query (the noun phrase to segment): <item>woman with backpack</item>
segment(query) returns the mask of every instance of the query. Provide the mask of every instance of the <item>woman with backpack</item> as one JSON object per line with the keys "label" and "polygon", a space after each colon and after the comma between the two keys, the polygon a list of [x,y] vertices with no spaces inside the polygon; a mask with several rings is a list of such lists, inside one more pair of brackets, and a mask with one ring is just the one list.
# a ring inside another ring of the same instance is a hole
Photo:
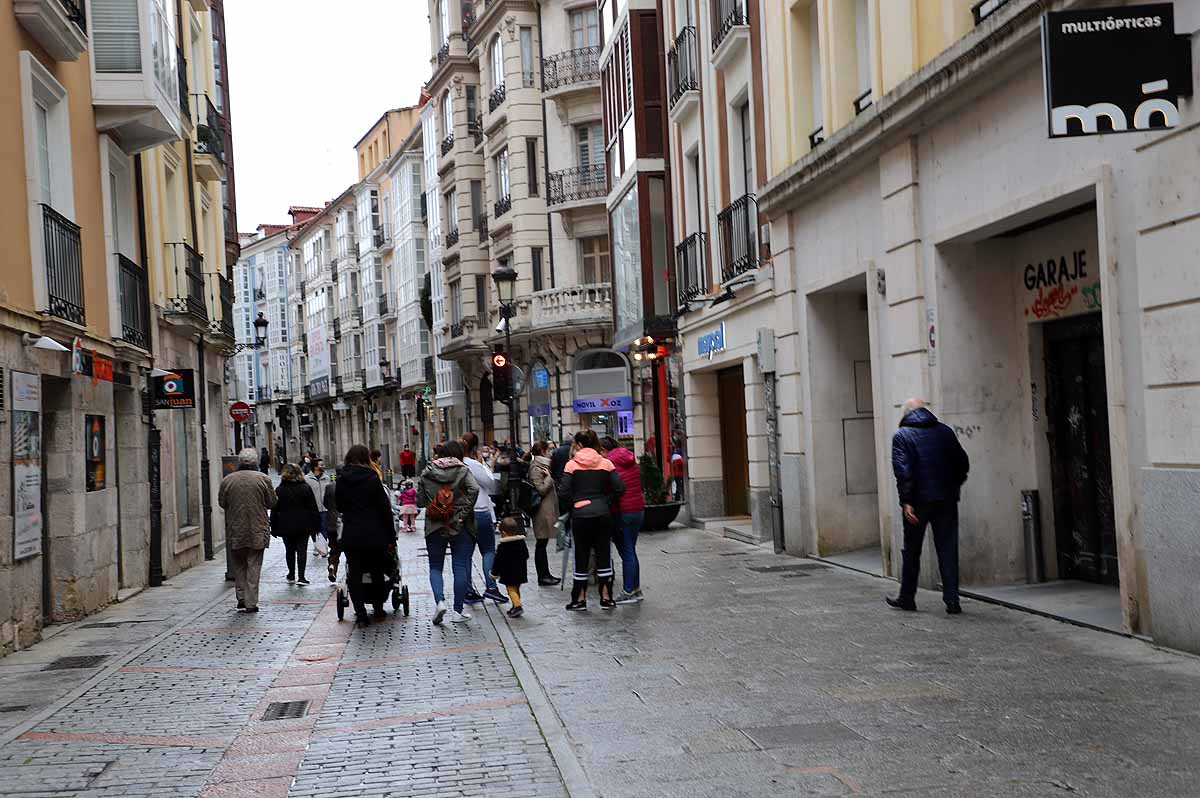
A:
{"label": "woman with backpack", "polygon": [[577,450],[566,466],[559,488],[559,496],[570,508],[570,518],[575,544],[575,570],[571,602],[565,608],[570,611],[587,611],[586,595],[589,577],[589,558],[594,554],[601,609],[613,609],[616,605],[612,592],[614,570],[611,563],[612,513],[625,490],[625,486],[613,463],[601,454],[600,441],[595,431],[589,429],[578,432],[574,438]]}
{"label": "woman with backpack", "polygon": [[463,461],[463,450],[458,441],[448,441],[435,448],[435,459],[429,463],[419,478],[417,489],[417,505],[425,509],[425,535],[430,571],[430,584],[436,605],[432,623],[440,625],[447,611],[444,593],[444,565],[446,549],[450,548],[454,590],[452,622],[465,623],[471,616],[463,612],[466,596],[469,589],[471,560],[475,545],[474,509],[479,492],[478,484]]}
{"label": "woman with backpack", "polygon": [[533,444],[530,454],[529,480],[534,490],[531,500],[536,506],[530,508],[536,541],[535,560],[539,586],[555,586],[562,580],[551,573],[548,560],[548,543],[558,535],[555,525],[558,515],[558,497],[554,479],[551,474],[550,445],[547,441],[538,441]]}
{"label": "woman with backpack", "polygon": [[305,574],[308,539],[317,534],[321,528],[321,520],[315,498],[298,466],[290,463],[283,468],[281,484],[276,488],[277,503],[271,513],[271,535],[282,538],[285,545],[288,583],[297,582],[302,585],[309,584]]}
{"label": "woman with backpack", "polygon": [[[354,445],[348,451],[336,484],[336,508],[341,520],[341,531],[337,541],[338,548],[345,553],[347,564],[346,581],[358,625],[365,626],[370,623],[365,606],[368,600],[373,604],[375,617],[380,619],[386,616],[380,587],[384,584],[385,574],[392,566],[396,536],[390,497],[372,466],[369,449],[362,445]],[[369,586],[363,584],[363,574],[370,574]]]}

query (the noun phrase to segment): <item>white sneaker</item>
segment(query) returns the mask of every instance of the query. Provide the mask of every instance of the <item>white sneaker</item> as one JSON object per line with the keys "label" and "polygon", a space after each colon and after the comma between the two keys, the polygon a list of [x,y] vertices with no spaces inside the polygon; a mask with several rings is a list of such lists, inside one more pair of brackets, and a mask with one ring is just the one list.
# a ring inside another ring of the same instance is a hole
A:
{"label": "white sneaker", "polygon": [[447,611],[447,606],[444,600],[437,603],[434,615],[431,622],[435,625],[440,625]]}
{"label": "white sneaker", "polygon": [[466,623],[473,619],[471,615],[464,612],[452,611],[451,614],[451,623]]}

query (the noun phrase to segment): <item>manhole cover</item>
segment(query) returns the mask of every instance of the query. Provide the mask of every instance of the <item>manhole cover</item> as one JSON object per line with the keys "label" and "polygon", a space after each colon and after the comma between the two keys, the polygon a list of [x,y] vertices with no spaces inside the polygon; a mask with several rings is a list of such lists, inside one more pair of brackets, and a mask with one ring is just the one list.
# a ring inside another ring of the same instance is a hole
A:
{"label": "manhole cover", "polygon": [[772,573],[793,572],[819,570],[827,570],[828,566],[812,563],[795,563],[790,564],[759,566],[746,566],[747,570],[759,573]]}
{"label": "manhole cover", "polygon": [[863,737],[842,723],[833,721],[763,727],[741,730],[759,746],[766,749],[801,746],[817,743],[863,741]]}
{"label": "manhole cover", "polygon": [[109,655],[87,655],[85,656],[72,656],[62,657],[53,661],[41,670],[45,671],[71,669],[81,669],[98,667],[107,659]]}
{"label": "manhole cover", "polygon": [[303,701],[275,702],[269,704],[262,718],[263,721],[294,719],[304,717],[307,713],[310,701]]}

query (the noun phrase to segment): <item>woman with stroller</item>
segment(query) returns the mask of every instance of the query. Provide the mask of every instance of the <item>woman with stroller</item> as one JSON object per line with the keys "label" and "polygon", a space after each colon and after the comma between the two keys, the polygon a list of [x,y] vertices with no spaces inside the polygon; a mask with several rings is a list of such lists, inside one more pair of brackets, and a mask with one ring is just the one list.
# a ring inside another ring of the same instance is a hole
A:
{"label": "woman with stroller", "polygon": [[[358,626],[367,626],[371,622],[366,610],[368,601],[373,605],[375,619],[386,617],[383,605],[386,596],[383,590],[385,574],[391,570],[394,559],[395,530],[390,499],[371,463],[370,450],[364,445],[353,445],[346,454],[343,468],[336,483],[336,509],[342,522],[337,542],[339,550],[345,554],[347,563],[346,581]],[[369,576],[369,584],[363,585],[363,575]]]}
{"label": "woman with stroller", "polygon": [[556,486],[550,470],[550,444],[546,441],[538,441],[533,444],[530,454],[529,480],[540,497],[540,502],[533,513],[533,532],[536,539],[535,560],[539,586],[555,586],[562,580],[552,574],[548,560],[548,544],[558,534],[555,525],[558,515],[558,502]]}
{"label": "woman with stroller", "polygon": [[574,438],[577,450],[565,467],[558,494],[570,509],[570,520],[575,543],[575,567],[571,601],[565,608],[570,611],[587,611],[586,595],[589,577],[589,558],[594,554],[601,609],[613,609],[616,605],[612,592],[614,570],[611,563],[612,513],[625,490],[625,486],[613,463],[602,455],[600,441],[595,431],[588,429],[577,432]]}
{"label": "woman with stroller", "polygon": [[471,559],[476,544],[475,507],[480,487],[463,460],[463,450],[459,441],[448,441],[435,448],[435,458],[420,475],[417,492],[417,505],[425,508],[425,536],[430,572],[430,585],[436,604],[432,623],[440,625],[447,611],[444,593],[444,565],[446,549],[450,547],[454,589],[452,622],[465,623],[472,617],[463,611],[470,584]]}
{"label": "woman with stroller", "polygon": [[277,503],[271,514],[271,535],[284,539],[287,568],[287,581],[305,585],[309,584],[305,574],[308,540],[317,534],[321,527],[321,521],[315,498],[298,465],[289,463],[283,468],[281,484],[276,488]]}

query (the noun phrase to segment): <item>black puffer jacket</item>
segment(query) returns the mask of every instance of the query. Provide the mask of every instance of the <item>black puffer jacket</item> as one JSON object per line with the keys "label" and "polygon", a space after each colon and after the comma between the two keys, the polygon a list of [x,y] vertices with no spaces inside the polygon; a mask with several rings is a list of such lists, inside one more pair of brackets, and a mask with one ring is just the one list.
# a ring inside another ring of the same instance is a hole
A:
{"label": "black puffer jacket", "polygon": [[395,543],[396,535],[390,499],[378,476],[372,468],[365,466],[346,466],[336,481],[336,507],[341,519],[339,546],[343,550],[382,548]]}
{"label": "black puffer jacket", "polygon": [[276,489],[277,503],[271,514],[271,527],[272,535],[282,537],[298,535],[310,535],[320,530],[320,519],[316,502],[311,490],[304,481],[283,481]]}
{"label": "black puffer jacket", "polygon": [[918,505],[942,501],[959,501],[961,484],[966,481],[969,470],[969,459],[951,428],[939,421],[933,413],[924,408],[918,408],[906,414],[893,438],[892,451],[892,462],[901,504]]}

